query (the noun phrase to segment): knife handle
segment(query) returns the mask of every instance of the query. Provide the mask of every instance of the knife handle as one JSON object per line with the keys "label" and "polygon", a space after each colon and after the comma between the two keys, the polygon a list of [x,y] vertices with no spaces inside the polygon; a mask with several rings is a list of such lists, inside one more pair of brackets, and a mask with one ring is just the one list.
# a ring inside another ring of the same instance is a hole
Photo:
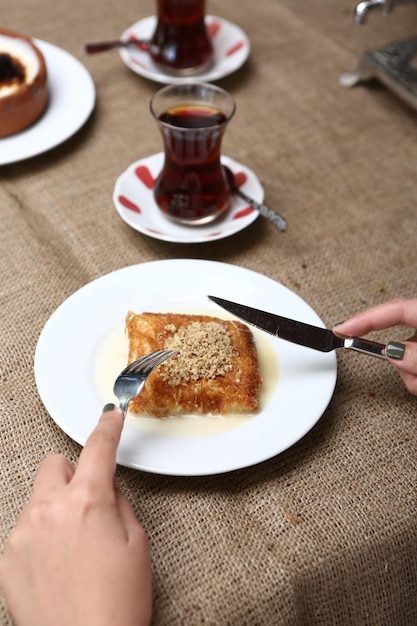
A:
{"label": "knife handle", "polygon": [[376,342],[368,340],[361,338],[349,338],[344,340],[344,347],[350,349],[366,354],[380,358],[387,359],[385,352],[386,346],[387,345]]}

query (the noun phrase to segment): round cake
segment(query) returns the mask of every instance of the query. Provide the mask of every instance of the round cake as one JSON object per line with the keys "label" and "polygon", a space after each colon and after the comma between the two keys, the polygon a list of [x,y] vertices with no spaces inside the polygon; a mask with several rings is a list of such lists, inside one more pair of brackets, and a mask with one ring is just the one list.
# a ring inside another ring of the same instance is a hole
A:
{"label": "round cake", "polygon": [[35,44],[26,36],[8,30],[0,29],[0,138],[14,134],[28,127],[40,117],[46,108],[48,101],[47,72],[44,57]]}

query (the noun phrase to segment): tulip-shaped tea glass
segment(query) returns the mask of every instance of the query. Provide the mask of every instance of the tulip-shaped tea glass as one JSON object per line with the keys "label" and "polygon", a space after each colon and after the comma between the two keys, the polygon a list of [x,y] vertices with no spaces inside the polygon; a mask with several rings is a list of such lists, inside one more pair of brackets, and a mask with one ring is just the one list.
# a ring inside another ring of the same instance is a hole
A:
{"label": "tulip-shaped tea glass", "polygon": [[190,76],[208,70],[214,62],[213,45],[205,24],[205,0],[157,0],[157,24],[151,40],[151,55],[154,62],[161,66],[163,70],[181,76]]}
{"label": "tulip-shaped tea glass", "polygon": [[206,83],[185,81],[162,88],[151,98],[150,109],[157,122],[163,138],[165,155],[163,167],[154,185],[154,195],[156,203],[164,214],[170,219],[183,224],[200,225],[210,223],[229,209],[231,190],[220,160],[222,139],[227,125],[235,110],[234,100],[228,92],[214,85]]}

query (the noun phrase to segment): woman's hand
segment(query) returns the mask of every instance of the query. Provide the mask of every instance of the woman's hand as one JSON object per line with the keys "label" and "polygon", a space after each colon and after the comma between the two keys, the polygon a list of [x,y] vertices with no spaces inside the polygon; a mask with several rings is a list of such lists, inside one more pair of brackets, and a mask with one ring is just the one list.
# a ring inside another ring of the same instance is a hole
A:
{"label": "woman's hand", "polygon": [[21,515],[9,539],[0,562],[0,587],[17,626],[74,626],[80,624],[91,626],[136,626],[150,624],[152,592],[150,553],[147,537],[128,502],[116,486],[114,477],[116,452],[123,426],[123,413],[118,409],[103,414],[81,453],[76,469],[63,456],[55,455],[48,456],[41,465],[35,480],[32,500]]}
{"label": "woman's hand", "polygon": [[[371,331],[386,329],[398,325],[408,326],[413,329],[417,328],[417,299],[399,298],[369,309],[356,315],[343,323],[336,326],[332,329],[337,335],[347,337],[361,337]],[[412,394],[417,395],[417,335],[414,329],[413,335],[403,342],[388,342],[386,350],[386,354],[390,361],[397,369],[406,387]]]}

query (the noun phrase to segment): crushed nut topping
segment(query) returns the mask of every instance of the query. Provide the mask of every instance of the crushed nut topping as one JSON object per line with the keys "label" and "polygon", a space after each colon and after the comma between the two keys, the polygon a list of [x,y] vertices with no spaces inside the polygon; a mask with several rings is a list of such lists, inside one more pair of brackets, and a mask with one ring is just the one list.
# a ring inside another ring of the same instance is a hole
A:
{"label": "crushed nut topping", "polygon": [[202,378],[211,379],[223,375],[232,370],[233,366],[233,358],[239,355],[233,347],[231,339],[225,327],[217,322],[210,321],[208,322],[193,322],[187,327],[176,328],[175,324],[169,324],[164,329],[172,334],[165,342],[164,348],[178,350],[178,354],[164,363],[163,372],[161,369],[161,377],[171,385],[176,386],[183,382],[194,381]]}

